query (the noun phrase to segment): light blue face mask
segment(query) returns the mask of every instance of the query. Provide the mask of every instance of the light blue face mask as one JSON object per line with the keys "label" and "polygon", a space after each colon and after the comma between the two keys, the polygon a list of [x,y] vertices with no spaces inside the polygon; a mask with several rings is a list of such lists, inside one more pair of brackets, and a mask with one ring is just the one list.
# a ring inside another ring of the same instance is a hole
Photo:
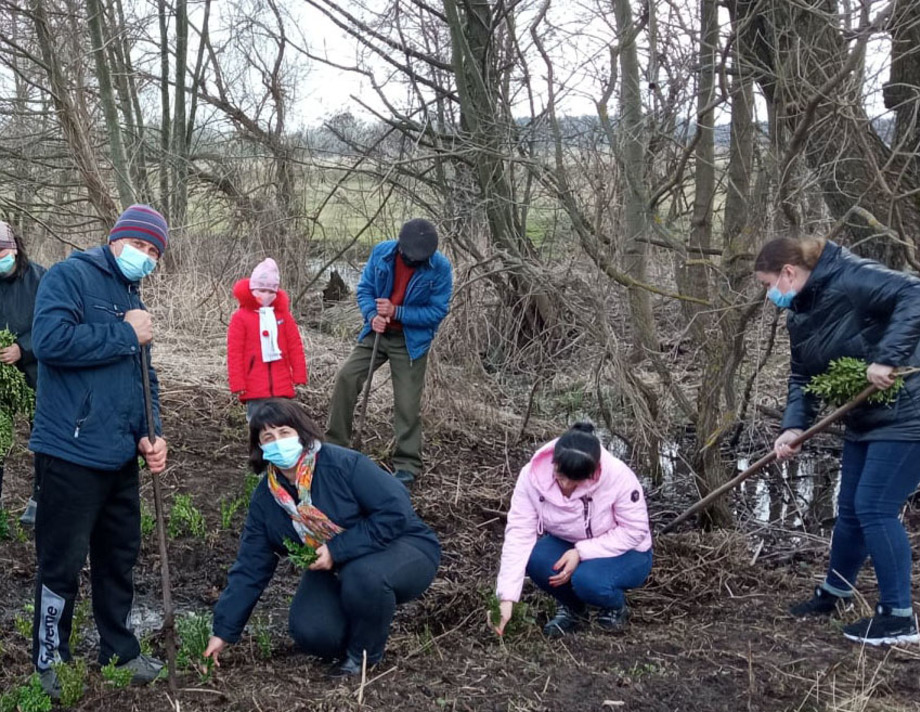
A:
{"label": "light blue face mask", "polygon": [[1,258],[0,259],[0,275],[6,275],[10,273],[14,269],[15,265],[15,255],[11,253]]}
{"label": "light blue face mask", "polygon": [[779,290],[775,285],[767,291],[767,296],[778,308],[785,309],[790,308],[792,301],[797,295],[797,291],[793,289],[788,292],[784,293]]}
{"label": "light blue face mask", "polygon": [[158,263],[146,254],[129,244],[125,244],[116,260],[119,269],[125,277],[130,281],[138,281],[152,273]]}
{"label": "light blue face mask", "polygon": [[298,436],[285,437],[266,444],[260,445],[263,454],[263,458],[280,469],[288,469],[294,467],[300,458],[303,451],[303,447]]}

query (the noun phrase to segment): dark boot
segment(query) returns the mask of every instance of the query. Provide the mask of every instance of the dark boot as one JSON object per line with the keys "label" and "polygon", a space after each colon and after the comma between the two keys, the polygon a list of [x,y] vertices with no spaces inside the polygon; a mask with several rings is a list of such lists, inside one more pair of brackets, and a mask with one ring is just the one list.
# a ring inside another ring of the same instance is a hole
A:
{"label": "dark boot", "polygon": [[544,626],[543,631],[544,635],[549,638],[559,638],[577,631],[586,621],[584,609],[578,610],[557,602],[556,613],[554,617]]}
{"label": "dark boot", "polygon": [[625,604],[619,608],[607,608],[599,610],[596,620],[599,627],[606,631],[613,633],[621,633],[626,630],[630,613],[628,606]]}

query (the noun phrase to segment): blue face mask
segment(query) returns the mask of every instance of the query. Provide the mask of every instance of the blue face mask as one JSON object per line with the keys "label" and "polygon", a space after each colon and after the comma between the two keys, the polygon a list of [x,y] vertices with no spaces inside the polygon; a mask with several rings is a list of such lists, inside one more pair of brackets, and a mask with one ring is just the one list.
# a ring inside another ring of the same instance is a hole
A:
{"label": "blue face mask", "polygon": [[781,292],[775,285],[769,289],[766,296],[779,308],[784,309],[790,308],[792,301],[797,296],[797,291],[793,289],[785,293]]}
{"label": "blue face mask", "polygon": [[116,258],[116,262],[121,273],[130,281],[138,281],[152,273],[158,263],[146,254],[135,248],[129,244],[125,244],[122,249],[120,255]]}
{"label": "blue face mask", "polygon": [[15,265],[15,254],[9,254],[0,259],[0,275],[7,275],[14,269]]}
{"label": "blue face mask", "polygon": [[263,454],[263,458],[280,469],[288,469],[294,467],[297,463],[303,451],[303,447],[298,436],[285,437],[266,444],[260,445]]}

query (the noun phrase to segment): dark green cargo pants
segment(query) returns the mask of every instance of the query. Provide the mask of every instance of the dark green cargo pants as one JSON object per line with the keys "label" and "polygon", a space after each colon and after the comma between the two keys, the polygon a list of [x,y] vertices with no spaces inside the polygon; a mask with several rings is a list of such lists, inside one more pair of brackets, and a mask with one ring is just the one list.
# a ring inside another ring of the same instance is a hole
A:
{"label": "dark green cargo pants", "polygon": [[[410,361],[403,333],[381,335],[374,371],[386,362],[390,362],[394,400],[394,427],[396,439],[396,447],[391,461],[395,470],[403,470],[416,474],[420,471],[422,438],[420,410],[427,364],[427,351],[422,357]],[[333,444],[350,447],[351,443],[355,406],[364,386],[372,356],[374,337],[372,332],[358,343],[337,373],[327,426],[326,439]]]}

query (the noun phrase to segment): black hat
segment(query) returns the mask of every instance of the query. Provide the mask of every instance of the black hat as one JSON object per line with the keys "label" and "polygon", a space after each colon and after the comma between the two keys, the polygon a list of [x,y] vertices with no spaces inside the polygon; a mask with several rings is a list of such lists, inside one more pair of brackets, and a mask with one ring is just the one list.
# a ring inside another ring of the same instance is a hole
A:
{"label": "black hat", "polygon": [[422,262],[427,260],[434,254],[438,247],[438,236],[435,226],[428,220],[417,218],[406,222],[401,228],[398,239],[399,249],[405,259],[414,262]]}

